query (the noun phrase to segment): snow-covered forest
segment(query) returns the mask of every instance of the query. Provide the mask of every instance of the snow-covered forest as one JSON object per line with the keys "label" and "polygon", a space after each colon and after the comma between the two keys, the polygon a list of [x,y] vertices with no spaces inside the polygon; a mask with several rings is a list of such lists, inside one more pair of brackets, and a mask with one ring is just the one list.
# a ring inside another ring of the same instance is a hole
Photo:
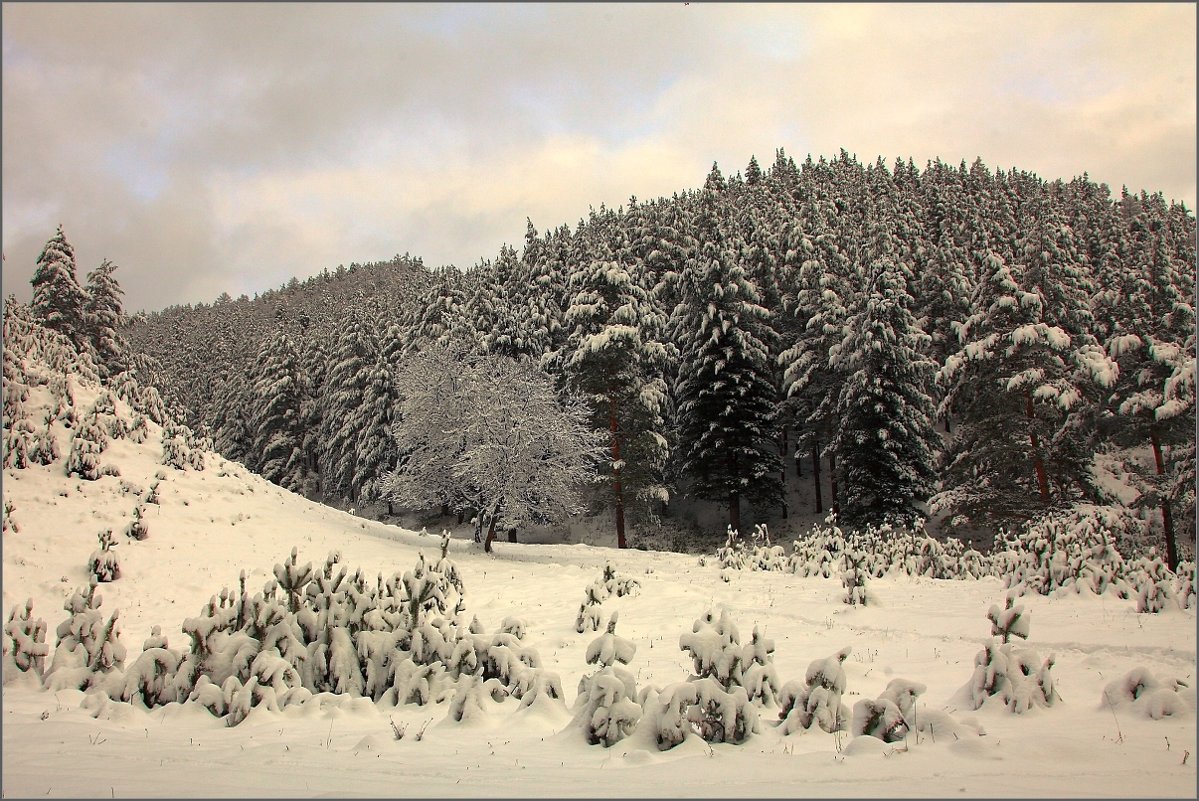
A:
{"label": "snow-covered forest", "polygon": [[[1188,208],[1143,191],[1113,192],[1085,177],[1049,183],[1028,172],[966,165],[860,162],[847,153],[797,164],[780,149],[765,170],[755,160],[727,179],[715,164],[701,189],[591,212],[587,219],[539,232],[530,220],[521,249],[509,246],[469,269],[428,269],[415,257],[341,268],[255,296],[166,309],[114,327],[141,382],[156,387],[175,416],[223,453],[282,486],[345,508],[407,507],[506,532],[582,509],[603,519],[612,544],[647,545],[663,524],[723,538],[725,522],[746,535],[757,522],[778,527],[834,512],[843,526],[920,524],[985,545],[995,533],[1080,504],[1119,512],[1175,567],[1194,542],[1194,334],[1195,220]],[[538,456],[484,437],[497,429],[476,414],[548,380],[566,415],[554,419],[577,459],[560,464],[553,493],[478,492],[495,458],[476,459],[487,448],[504,448],[507,468]],[[452,363],[431,358],[435,345],[493,377],[466,388]],[[420,429],[448,424],[432,412],[457,415],[458,441],[431,445]],[[419,424],[416,386],[435,387],[460,394],[448,406],[428,397]],[[698,502],[722,510],[720,524],[684,513]],[[509,384],[484,403],[480,392],[502,372]],[[1125,476],[1123,493],[1112,492],[1109,471]],[[445,458],[423,461],[431,446]]]}
{"label": "snow-covered forest", "polygon": [[[914,530],[824,523],[781,543],[763,525],[703,556],[584,545],[505,544],[488,554],[470,538],[407,530],[304,499],[210,450],[211,443],[172,418],[156,389],[97,363],[94,326],[73,339],[43,324],[46,311],[9,302],[4,315],[4,658],[3,794],[7,797],[543,796],[958,796],[1192,797],[1196,781],[1194,563],[1171,570],[1158,555],[1141,552],[1120,516],[1081,508],[1045,517],[981,552]],[[431,412],[419,375],[506,387],[514,375],[536,405],[554,401],[554,385],[527,376],[532,364],[462,356],[452,347],[425,350],[434,367],[450,358],[462,368],[449,376],[414,360],[402,383],[413,420]],[[550,448],[591,447],[585,408],[555,405],[532,441]],[[491,396],[489,424],[501,426],[515,407]],[[487,441],[497,459],[520,443],[500,432]],[[478,486],[500,498],[511,487]]]}

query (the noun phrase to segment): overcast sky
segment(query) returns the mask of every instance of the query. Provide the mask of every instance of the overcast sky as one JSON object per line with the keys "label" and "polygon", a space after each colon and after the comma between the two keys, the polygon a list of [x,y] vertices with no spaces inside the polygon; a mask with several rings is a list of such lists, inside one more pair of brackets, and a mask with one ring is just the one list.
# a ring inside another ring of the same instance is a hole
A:
{"label": "overcast sky", "polygon": [[1194,208],[1196,189],[1196,8],[1195,4],[944,5],[675,4],[654,5],[3,4],[3,290],[25,301],[39,250],[60,222],[76,250],[81,281],[105,257],[115,262],[130,312],[259,292],[342,263],[374,261],[409,251],[429,265],[471,266],[506,242],[521,245],[528,216],[540,231],[586,216],[589,206],[617,205],[699,186],[714,160],[728,174],[743,169],[752,153],[767,168],[780,146],[797,160],[849,150],[861,159],[912,157],[921,168],[932,158],[1030,170],[1049,180],[1083,174],[1112,186],[1161,192]]}

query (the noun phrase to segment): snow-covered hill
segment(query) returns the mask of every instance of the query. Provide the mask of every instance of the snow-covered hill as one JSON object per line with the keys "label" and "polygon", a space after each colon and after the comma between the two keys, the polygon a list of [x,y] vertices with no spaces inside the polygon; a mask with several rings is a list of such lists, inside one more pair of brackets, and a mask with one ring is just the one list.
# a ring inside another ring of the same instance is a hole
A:
{"label": "snow-covered hill", "polygon": [[[490,556],[463,539],[448,545],[464,586],[465,622],[476,617],[489,633],[510,616],[524,621],[523,647],[535,650],[544,669],[558,674],[565,696],[562,704],[483,699],[480,715],[454,722],[449,699],[422,706],[323,693],[277,712],[260,706],[233,728],[196,702],[148,708],[73,689],[43,690],[30,673],[19,673],[6,653],[3,699],[3,793],[6,797],[607,796],[957,796],[1195,796],[1195,609],[1138,615],[1133,600],[1083,595],[1020,598],[1031,622],[1028,645],[1044,657],[1052,654],[1057,703],[1014,715],[994,699],[974,711],[962,695],[991,629],[985,615],[1005,595],[998,579],[956,581],[889,577],[869,581],[870,605],[847,606],[840,580],[737,570],[724,582],[720,568],[687,555],[586,546],[498,543]],[[62,453],[52,464],[4,470],[4,501],[11,506],[3,542],[4,615],[32,598],[33,616],[47,621],[51,654],[65,599],[88,582],[87,563],[101,529],[116,533],[121,578],[99,587],[105,620],[118,608],[121,637],[131,666],[156,625],[176,650],[189,643],[180,627],[224,588],[236,591],[241,570],[251,593],[261,590],[291,551],[319,568],[332,550],[369,579],[411,570],[421,553],[431,562],[438,558],[440,539],[349,515],[283,491],[212,453],[202,454],[203,470],[165,466],[161,427],[149,421],[144,442],[114,437],[99,457],[121,474],[88,481],[64,474],[71,433],[61,420],[51,423]],[[619,611],[618,634],[637,647],[626,668],[639,688],[663,689],[692,675],[694,664],[679,642],[705,612],[726,613],[747,645],[754,627],[774,642],[773,666],[781,683],[804,680],[811,664],[846,648],[844,705],[878,697],[894,678],[925,684],[912,712],[914,732],[895,742],[814,727],[786,735],[775,704],[760,705],[760,729],[742,744],[708,743],[692,732],[674,749],[659,751],[649,722],[610,748],[588,744],[582,727],[573,721],[579,679],[596,671],[584,658],[599,632],[578,633],[575,621],[586,590],[610,563],[617,576],[638,581],[639,593],[603,599],[601,620]],[[1138,667],[1187,682],[1168,716],[1154,720],[1147,704],[1104,704],[1104,688]],[[39,362],[22,368],[69,384],[79,419],[102,392],[86,375],[64,373]],[[58,403],[50,382],[31,382],[23,408],[36,421]],[[139,505],[149,537],[136,542],[122,534]],[[137,415],[118,397],[113,417],[131,423]],[[153,486],[159,503],[144,502]]]}

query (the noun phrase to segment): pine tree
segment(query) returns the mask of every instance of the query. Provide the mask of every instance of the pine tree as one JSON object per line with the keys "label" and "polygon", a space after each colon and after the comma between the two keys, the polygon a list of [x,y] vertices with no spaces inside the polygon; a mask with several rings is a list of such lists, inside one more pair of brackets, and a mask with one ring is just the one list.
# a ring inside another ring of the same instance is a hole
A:
{"label": "pine tree", "polygon": [[[1140,502],[1160,507],[1167,564],[1174,570],[1179,560],[1174,527],[1175,518],[1169,485],[1176,470],[1170,459],[1172,449],[1180,449],[1185,454],[1188,441],[1193,449],[1194,292],[1194,264],[1178,260],[1169,244],[1165,205],[1157,198],[1133,198],[1126,195],[1122,201],[1127,222],[1126,251],[1119,289],[1120,301],[1111,308],[1110,334],[1106,344],[1107,354],[1119,365],[1119,374],[1108,403],[1114,414],[1108,422],[1109,437],[1121,446],[1138,446],[1149,442],[1154,456],[1154,473]],[[1190,371],[1190,391],[1186,392],[1188,367]]]}
{"label": "pine tree", "polygon": [[896,246],[889,219],[872,218],[871,269],[874,277],[845,326],[845,336],[829,353],[829,367],[845,375],[836,403],[836,430],[829,447],[838,454],[846,478],[840,513],[850,523],[879,522],[909,524],[923,515],[920,507],[934,491],[937,436],[932,427],[934,407],[928,392],[937,366],[923,354],[928,338],[918,327],[910,309],[912,302],[906,288],[905,271],[896,262]]}
{"label": "pine tree", "polygon": [[123,291],[113,274],[117,268],[106,258],[97,269],[88,274],[83,317],[85,330],[97,357],[97,363],[102,379],[108,379],[128,368],[126,354],[129,346],[117,332],[123,323],[122,302]]}
{"label": "pine tree", "polygon": [[84,322],[84,293],[78,282],[75,254],[60,225],[55,233],[47,242],[37,260],[37,266],[31,281],[33,288],[32,308],[35,316],[42,324],[67,336],[81,348],[87,340]]}
{"label": "pine tree", "polygon": [[628,503],[666,502],[670,496],[663,482],[663,470],[669,451],[664,429],[669,400],[663,371],[670,356],[670,346],[663,343],[666,319],[645,290],[630,274],[629,269],[617,262],[596,260],[573,274],[568,290],[572,298],[564,318],[569,331],[565,368],[569,385],[589,400],[594,427],[608,432],[610,459],[606,471],[610,477],[618,547],[626,548],[625,511]]}
{"label": "pine tree", "polygon": [[377,348],[363,322],[353,319],[343,328],[336,341],[322,394],[320,472],[325,493],[357,501],[357,452],[360,441],[368,435],[368,414],[373,404],[368,401],[368,386],[378,358]]}
{"label": "pine tree", "polygon": [[259,475],[285,488],[298,491],[302,488],[305,475],[302,445],[303,437],[300,415],[301,388],[297,355],[290,336],[280,331],[265,340],[259,351],[258,365],[252,390],[251,424],[253,435],[252,457]]}
{"label": "pine tree", "polygon": [[773,435],[774,412],[768,349],[756,331],[769,314],[760,304],[759,294],[727,251],[725,241],[716,223],[713,196],[707,193],[695,227],[698,251],[688,263],[689,280],[683,289],[684,296],[674,315],[681,342],[680,373],[677,391],[681,450],[684,469],[692,478],[692,492],[700,498],[727,500],[731,527],[741,529],[740,507],[741,497],[770,504],[780,500],[779,461]]}

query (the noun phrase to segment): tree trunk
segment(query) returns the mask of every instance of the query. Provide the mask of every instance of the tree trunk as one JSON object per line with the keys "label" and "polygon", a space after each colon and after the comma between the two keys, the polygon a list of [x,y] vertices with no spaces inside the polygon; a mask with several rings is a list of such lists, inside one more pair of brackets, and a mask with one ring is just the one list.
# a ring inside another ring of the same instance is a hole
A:
{"label": "tree trunk", "polygon": [[800,455],[798,446],[799,440],[798,431],[797,433],[797,448],[793,456],[797,477],[798,478],[803,479],[802,463],[802,459]]}
{"label": "tree trunk", "polygon": [[613,463],[613,487],[615,506],[615,522],[617,537],[617,544],[619,549],[627,548],[625,525],[625,517],[620,463],[621,459],[621,445],[617,415],[616,401],[614,397],[609,398],[609,417],[612,459]]}
{"label": "tree trunk", "polygon": [[839,516],[839,501],[838,484],[835,453],[830,452],[829,458],[831,501],[833,514]]}
{"label": "tree trunk", "polygon": [[[1173,531],[1172,516],[1172,511],[1168,495],[1163,491],[1161,498],[1161,513],[1164,532],[1166,557],[1167,563],[1172,571],[1177,569],[1179,559]],[[1155,427],[1150,427],[1150,437],[1154,455],[1156,472],[1158,476],[1164,476],[1166,473],[1164,460],[1160,441]]]}
{"label": "tree trunk", "polygon": [[945,416],[944,423],[944,430],[947,434],[951,433],[951,427],[950,414],[947,412]]}
{"label": "tree trunk", "polygon": [[449,516],[450,512],[448,504],[442,503],[440,512],[441,516]]}
{"label": "tree trunk", "polygon": [[387,502],[387,512],[388,516],[392,516],[394,514],[393,507],[393,503],[390,499]]}
{"label": "tree trunk", "polygon": [[493,514],[491,517],[488,529],[484,543],[484,549],[486,553],[492,553],[492,546],[495,536],[495,527],[497,515]]}
{"label": "tree trunk", "polygon": [[1048,504],[1050,496],[1048,479],[1043,459],[1040,452],[1039,439],[1032,425],[1035,419],[1033,402],[1030,394],[1025,393],[1026,405],[1026,414],[1030,421],[1029,435],[1032,448],[1032,456],[1041,502]]}
{"label": "tree trunk", "polygon": [[464,522],[465,512],[464,508],[457,511],[457,522],[460,526]]}
{"label": "tree trunk", "polygon": [[733,531],[740,533],[741,527],[740,504],[740,494],[736,491],[731,491],[729,495],[729,507],[730,525]]}
{"label": "tree trunk", "polygon": [[508,529],[507,536],[508,542],[513,543],[517,543],[516,528],[514,527]]}
{"label": "tree trunk", "polygon": [[786,455],[788,448],[788,431],[786,425],[782,425],[780,435],[780,471],[781,493],[780,501],[783,520],[788,518],[788,505],[786,501]]}
{"label": "tree trunk", "polygon": [[823,504],[821,478],[821,468],[819,454],[819,447],[817,439],[814,436],[812,448],[813,474],[813,482],[815,494],[815,510],[817,514],[822,514],[824,510]]}

